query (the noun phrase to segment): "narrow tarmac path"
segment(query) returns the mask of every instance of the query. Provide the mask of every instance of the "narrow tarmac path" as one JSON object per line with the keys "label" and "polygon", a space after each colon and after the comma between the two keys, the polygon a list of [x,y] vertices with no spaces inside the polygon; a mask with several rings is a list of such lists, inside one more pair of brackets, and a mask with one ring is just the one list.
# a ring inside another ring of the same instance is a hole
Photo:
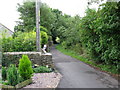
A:
{"label": "narrow tarmac path", "polygon": [[55,64],[56,69],[61,73],[63,77],[62,78],[58,86],[58,88],[118,88],[118,81],[113,78],[109,75],[100,71],[96,70],[88,65],[84,63],[69,56],[63,54],[57,50],[56,51],[55,47],[52,47],[51,52],[53,56],[53,60]]}

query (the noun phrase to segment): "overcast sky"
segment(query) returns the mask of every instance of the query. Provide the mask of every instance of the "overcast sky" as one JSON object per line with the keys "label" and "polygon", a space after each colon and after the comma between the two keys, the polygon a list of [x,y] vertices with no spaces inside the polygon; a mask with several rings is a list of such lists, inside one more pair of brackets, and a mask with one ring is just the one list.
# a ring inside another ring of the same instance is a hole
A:
{"label": "overcast sky", "polygon": [[[48,4],[46,5],[48,5],[52,8],[58,9],[69,15],[74,16],[77,14],[81,16],[82,17],[83,17],[85,13],[84,13],[87,6],[87,0],[40,0],[43,2]],[[0,16],[0,23],[4,24],[4,25],[13,31],[14,29],[15,24],[16,26],[16,22],[14,21],[17,21],[19,17],[19,13],[17,11],[17,3],[21,3],[24,1],[22,0],[1,0],[0,5],[0,13],[1,11]],[[93,5],[93,7],[98,7],[95,5]]]}

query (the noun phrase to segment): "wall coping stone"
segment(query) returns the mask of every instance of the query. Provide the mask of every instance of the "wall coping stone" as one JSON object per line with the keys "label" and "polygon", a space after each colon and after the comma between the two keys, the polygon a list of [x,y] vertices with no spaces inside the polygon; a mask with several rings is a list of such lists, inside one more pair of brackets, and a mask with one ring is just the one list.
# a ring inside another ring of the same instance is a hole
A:
{"label": "wall coping stone", "polygon": [[14,55],[25,54],[33,54],[46,55],[53,55],[50,53],[46,53],[44,54],[40,52],[5,52],[4,54]]}

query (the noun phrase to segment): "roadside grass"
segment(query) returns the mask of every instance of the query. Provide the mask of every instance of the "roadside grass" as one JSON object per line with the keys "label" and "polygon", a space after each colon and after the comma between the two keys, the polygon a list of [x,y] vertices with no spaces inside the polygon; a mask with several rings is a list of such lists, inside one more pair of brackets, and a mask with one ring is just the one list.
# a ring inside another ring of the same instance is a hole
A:
{"label": "roadside grass", "polygon": [[94,62],[93,61],[86,58],[73,51],[68,49],[64,49],[61,45],[57,45],[56,48],[58,50],[64,54],[70,56],[83,62],[95,68],[104,72],[106,72],[113,75],[114,76],[118,76],[118,69],[117,71],[115,66],[100,64],[98,64]]}

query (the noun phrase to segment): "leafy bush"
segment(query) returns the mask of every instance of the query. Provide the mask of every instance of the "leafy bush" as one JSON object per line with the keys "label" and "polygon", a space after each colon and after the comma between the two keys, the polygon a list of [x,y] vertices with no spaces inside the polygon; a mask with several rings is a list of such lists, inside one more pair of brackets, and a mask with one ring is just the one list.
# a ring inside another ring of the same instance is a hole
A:
{"label": "leafy bush", "polygon": [[6,68],[4,67],[2,67],[2,80],[6,81],[5,80],[7,79],[7,75]]}
{"label": "leafy bush", "polygon": [[24,81],[24,80],[20,75],[18,72],[18,83],[20,83]]}
{"label": "leafy bush", "polygon": [[[108,64],[115,65],[119,64],[117,63],[120,57],[119,38],[120,40],[119,34],[120,30],[118,29],[120,26],[120,24],[117,23],[120,21],[118,21],[120,17],[119,16],[117,9],[119,5],[117,2],[106,2],[108,3],[101,5],[104,6],[103,8],[98,10],[98,12],[96,12],[93,10],[89,9],[87,10],[87,14],[83,19],[81,26],[82,27],[81,34],[81,41],[85,47],[88,51],[92,58],[97,62]],[[104,14],[105,13],[107,14]]]}
{"label": "leafy bush", "polygon": [[37,73],[48,73],[52,71],[48,68],[43,66],[39,66],[39,67],[33,69],[34,72]]}
{"label": "leafy bush", "polygon": [[48,43],[48,37],[46,32],[43,31],[42,30],[40,35],[41,37],[40,42],[41,40],[41,44],[43,47],[43,45]]}
{"label": "leafy bush", "polygon": [[19,61],[19,65],[18,70],[21,77],[25,80],[30,79],[32,77],[33,71],[32,67],[31,62],[28,57],[27,55],[23,55],[21,59]]}
{"label": "leafy bush", "polygon": [[[41,26],[40,27],[40,31],[43,31],[47,33],[48,35],[48,31],[45,27]],[[36,27],[34,27],[34,31],[36,32]]]}
{"label": "leafy bush", "polygon": [[1,43],[2,41],[1,45],[2,43],[2,51],[4,52],[9,51],[9,52],[13,51],[13,42],[14,42],[12,37],[4,38],[6,37],[2,38]]}
{"label": "leafy bush", "polygon": [[[16,36],[7,38],[3,38],[2,41],[2,48],[3,52],[10,52],[19,51],[17,52],[22,51],[36,51],[36,32],[32,32],[26,33],[28,32],[22,33],[18,32],[18,35],[16,32]],[[47,44],[48,40],[48,37],[46,32],[42,31],[41,32],[41,37],[40,41],[41,39],[40,43],[41,41],[41,45]]]}
{"label": "leafy bush", "polygon": [[64,40],[61,44],[64,49],[68,48],[67,47],[66,42]]}
{"label": "leafy bush", "polygon": [[18,74],[17,69],[15,65],[11,64],[9,68],[8,67],[7,76],[8,84],[14,86],[18,84]]}
{"label": "leafy bush", "polygon": [[90,56],[95,62],[110,65],[114,65],[118,71],[120,68],[118,67],[120,60],[120,41],[119,43],[120,37],[120,25],[119,21],[120,17],[120,11],[119,13],[118,8],[120,8],[120,1],[119,3],[115,2],[108,2],[105,4],[101,5],[102,7],[97,12],[91,9],[88,9],[86,13],[86,16],[82,19],[80,28],[81,26],[80,35],[82,44],[84,47],[88,52]]}
{"label": "leafy bush", "polygon": [[34,51],[36,46],[36,33],[34,32],[31,32],[27,33],[22,33],[17,36],[18,37],[13,38],[14,44],[13,42],[13,46],[12,46],[14,51]]}

